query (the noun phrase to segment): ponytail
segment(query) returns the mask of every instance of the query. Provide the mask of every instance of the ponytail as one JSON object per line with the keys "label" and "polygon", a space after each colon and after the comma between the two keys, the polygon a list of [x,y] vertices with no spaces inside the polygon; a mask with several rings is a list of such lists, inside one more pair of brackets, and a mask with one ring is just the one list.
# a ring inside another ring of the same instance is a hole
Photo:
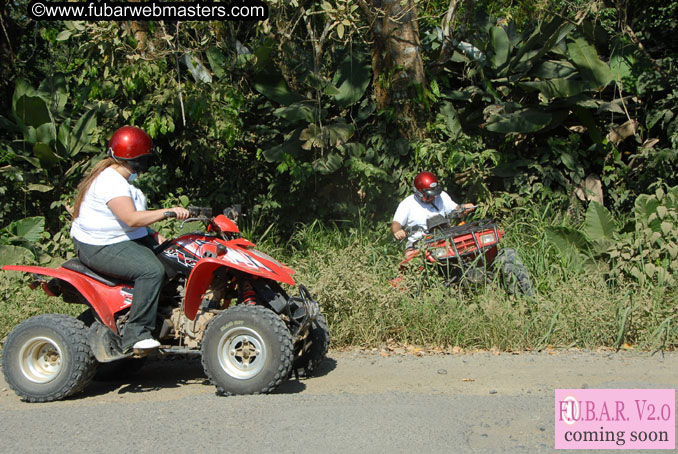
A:
{"label": "ponytail", "polygon": [[84,198],[92,183],[99,175],[102,171],[116,163],[111,157],[107,157],[94,166],[77,187],[78,193],[76,197],[73,212],[73,219],[76,219],[79,215],[80,207]]}

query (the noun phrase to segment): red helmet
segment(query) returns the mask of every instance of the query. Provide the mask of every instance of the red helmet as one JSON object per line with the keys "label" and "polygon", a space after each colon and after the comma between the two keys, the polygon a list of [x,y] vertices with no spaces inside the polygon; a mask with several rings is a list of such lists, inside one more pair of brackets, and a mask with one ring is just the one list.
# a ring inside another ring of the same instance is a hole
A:
{"label": "red helmet", "polygon": [[431,172],[424,171],[419,173],[414,180],[413,188],[415,197],[419,200],[425,203],[431,203],[434,199],[437,196],[443,191],[439,183],[437,177]]}
{"label": "red helmet", "polygon": [[108,154],[116,160],[128,161],[129,164],[135,172],[143,171],[147,167],[153,145],[151,137],[144,131],[138,127],[130,126],[123,126],[114,132],[109,142]]}

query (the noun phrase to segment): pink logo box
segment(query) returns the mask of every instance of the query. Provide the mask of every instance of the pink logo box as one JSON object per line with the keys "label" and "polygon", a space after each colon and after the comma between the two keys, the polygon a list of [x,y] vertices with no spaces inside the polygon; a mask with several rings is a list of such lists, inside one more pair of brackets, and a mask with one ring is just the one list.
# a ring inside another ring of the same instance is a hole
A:
{"label": "pink logo box", "polygon": [[556,389],[555,394],[555,449],[675,449],[675,389]]}

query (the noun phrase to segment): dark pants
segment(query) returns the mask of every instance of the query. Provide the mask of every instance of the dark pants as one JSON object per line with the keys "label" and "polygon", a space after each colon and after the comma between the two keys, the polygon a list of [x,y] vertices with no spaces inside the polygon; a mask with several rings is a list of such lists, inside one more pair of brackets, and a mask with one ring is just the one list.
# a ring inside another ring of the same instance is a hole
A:
{"label": "dark pants", "polygon": [[149,236],[135,240],[131,240],[109,245],[99,246],[86,244],[73,239],[80,260],[91,269],[106,275],[134,282],[134,289],[133,300],[129,315],[129,319],[124,329],[121,345],[123,352],[127,351],[138,341],[151,337],[156,324],[156,318],[159,294],[165,278],[165,269],[153,250],[157,243]]}

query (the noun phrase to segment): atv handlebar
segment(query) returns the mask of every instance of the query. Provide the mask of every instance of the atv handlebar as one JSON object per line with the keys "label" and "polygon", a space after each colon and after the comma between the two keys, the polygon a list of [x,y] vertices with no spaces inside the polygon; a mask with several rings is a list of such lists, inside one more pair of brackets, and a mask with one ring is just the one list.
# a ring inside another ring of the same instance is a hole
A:
{"label": "atv handlebar", "polygon": [[479,205],[472,205],[472,206],[465,208],[464,208],[460,206],[456,209],[447,214],[446,217],[451,219],[456,218],[460,218],[463,214],[467,212],[472,211],[479,207]]}
{"label": "atv handlebar", "polygon": [[[189,218],[212,218],[212,207],[206,207],[188,206],[187,209],[189,212]],[[164,212],[165,217],[170,218],[176,218],[177,214],[171,210]]]}

